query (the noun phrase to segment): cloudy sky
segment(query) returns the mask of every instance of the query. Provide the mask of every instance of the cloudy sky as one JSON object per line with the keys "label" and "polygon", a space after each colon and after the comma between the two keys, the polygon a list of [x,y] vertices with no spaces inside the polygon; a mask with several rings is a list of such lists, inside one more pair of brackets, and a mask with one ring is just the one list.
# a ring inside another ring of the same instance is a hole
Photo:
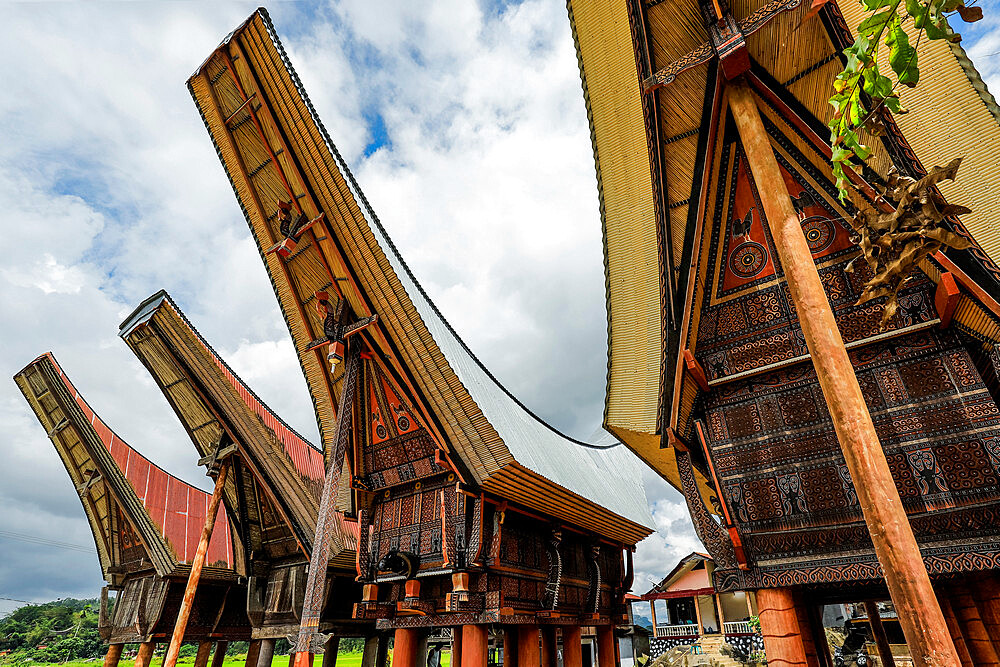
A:
{"label": "cloudy sky", "polygon": [[[0,98],[0,215],[5,251],[0,262],[0,375],[9,378],[43,351],[52,351],[95,409],[122,437],[173,473],[206,489],[206,478],[193,464],[193,449],[159,391],[117,336],[117,325],[140,300],[162,287],[170,292],[204,335],[273,408],[313,440],[317,430],[301,373],[267,278],[217,157],[184,85],[186,77],[256,5],[218,2],[210,4],[3,4],[0,25],[0,71],[4,71],[4,93]],[[418,3],[355,0],[317,8],[291,2],[269,7],[285,46],[326,125],[405,258],[443,312],[489,368],[527,405],[570,435],[587,439],[600,425],[606,369],[606,319],[598,205],[590,138],[565,7],[562,1]],[[92,539],[77,497],[49,441],[10,380],[0,381],[0,615],[25,600],[96,596],[102,583]],[[659,532],[639,546],[636,589],[642,590],[698,545],[680,496],[652,474],[644,477]],[[978,28],[971,53],[998,89],[1000,33],[995,22]]]}

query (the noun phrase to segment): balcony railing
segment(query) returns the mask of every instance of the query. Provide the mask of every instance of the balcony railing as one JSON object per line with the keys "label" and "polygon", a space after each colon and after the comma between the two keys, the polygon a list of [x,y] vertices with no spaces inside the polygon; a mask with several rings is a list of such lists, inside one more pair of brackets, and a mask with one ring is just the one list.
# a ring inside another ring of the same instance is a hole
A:
{"label": "balcony railing", "polygon": [[725,622],[723,627],[725,635],[734,634],[751,634],[754,632],[749,622],[750,621],[738,621],[736,622]]}
{"label": "balcony railing", "polygon": [[681,637],[698,636],[698,626],[693,624],[682,624],[678,625],[657,625],[655,629],[655,635],[657,638],[668,637]]}

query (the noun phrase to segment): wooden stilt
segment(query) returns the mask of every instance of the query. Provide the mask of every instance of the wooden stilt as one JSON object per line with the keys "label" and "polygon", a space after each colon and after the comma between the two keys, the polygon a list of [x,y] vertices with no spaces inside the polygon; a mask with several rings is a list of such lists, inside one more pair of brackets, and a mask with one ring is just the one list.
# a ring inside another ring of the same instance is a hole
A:
{"label": "wooden stilt", "polygon": [[205,522],[194,559],[191,564],[190,572],[166,656],[162,667],[175,667],[188,622],[213,531],[229,467],[228,462],[223,461],[217,476],[213,493],[209,504]]}
{"label": "wooden stilt", "polygon": [[[704,633],[704,628],[700,606],[700,601],[699,596],[694,596],[694,604],[696,616],[697,625],[698,625],[697,631],[699,636],[702,636]],[[655,622],[654,624],[654,637],[655,635]]]}
{"label": "wooden stilt", "polygon": [[728,90],[729,103],[758,191],[768,194],[761,201],[809,351],[879,560],[884,570],[888,587],[916,667],[954,665],[958,658],[948,634],[941,608],[936,604],[930,580],[835,319],[753,96],[745,80],[741,78],[730,83]]}
{"label": "wooden stilt", "polygon": [[545,625],[540,628],[541,639],[540,648],[540,663],[541,667],[557,667],[558,660],[557,649],[556,631],[555,627]]}
{"label": "wooden stilt", "polygon": [[261,640],[252,640],[249,644],[245,663],[245,667],[257,667],[261,644]]}
{"label": "wooden stilt", "polygon": [[959,658],[959,664],[963,667],[972,667],[972,660],[950,601],[946,595],[941,594],[938,599],[941,608],[946,622],[946,626],[948,630],[957,654]]}
{"label": "wooden stilt", "polygon": [[336,636],[331,636],[327,641],[324,649],[322,667],[335,667],[339,650],[340,637]]}
{"label": "wooden stilt", "polygon": [[373,635],[365,637],[364,641],[361,664],[361,667],[375,667],[378,651],[379,639],[378,635]]}
{"label": "wooden stilt", "polygon": [[743,591],[746,607],[747,607],[748,619],[753,618],[754,614],[750,595],[750,591]]}
{"label": "wooden stilt", "polygon": [[803,596],[799,593],[792,596],[795,603],[795,613],[799,624],[799,628],[806,657],[806,662],[809,667],[820,667],[818,651],[815,644],[812,624],[808,611],[808,606],[805,602]]}
{"label": "wooden stilt", "polygon": [[194,662],[194,667],[207,667],[211,653],[212,645],[212,641],[204,641],[199,642],[197,651]]}
{"label": "wooden stilt", "polygon": [[212,659],[211,667],[223,667],[228,646],[228,641],[222,640],[216,642]]}
{"label": "wooden stilt", "polygon": [[503,667],[514,667],[518,664],[517,657],[517,633],[515,628],[507,626],[503,630]]}
{"label": "wooden stilt", "polygon": [[978,608],[967,585],[961,582],[951,585],[951,598],[952,606],[973,663],[978,667],[1000,667],[1000,660],[980,616]]}
{"label": "wooden stilt", "polygon": [[417,646],[418,640],[417,630],[401,628],[395,630],[392,657],[392,667],[415,667],[416,663]]}
{"label": "wooden stilt", "polygon": [[488,663],[488,653],[489,639],[487,626],[477,625],[464,625],[462,629],[462,660],[461,667],[486,667]]}
{"label": "wooden stilt", "polygon": [[765,650],[769,667],[805,667],[807,663],[806,654],[795,606],[794,597],[790,588],[760,589],[757,593],[758,610]]}
{"label": "wooden stilt", "polygon": [[655,637],[655,632],[657,625],[657,620],[655,608],[656,599],[649,600],[650,608],[652,625],[653,625],[654,635]]}
{"label": "wooden stilt", "polygon": [[810,621],[810,625],[813,631],[813,640],[821,667],[834,667],[833,656],[823,624],[823,607],[820,605],[813,605],[808,608],[808,614]]}
{"label": "wooden stilt", "polygon": [[995,575],[987,574],[977,581],[973,590],[973,595],[988,635],[993,641],[994,649],[1000,652],[1000,582]]}
{"label": "wooden stilt", "polygon": [[273,660],[276,639],[264,639],[260,641],[257,667],[270,667]]}
{"label": "wooden stilt", "polygon": [[454,667],[460,667],[462,658],[462,626],[452,627],[451,666]]}
{"label": "wooden stilt", "polygon": [[717,617],[719,633],[724,634],[725,622],[720,595],[716,593],[712,595]]}
{"label": "wooden stilt", "polygon": [[517,627],[517,658],[515,663],[516,667],[540,667],[539,627],[535,625],[525,625]]}
{"label": "wooden stilt", "polygon": [[134,662],[134,667],[151,667],[152,659],[155,647],[155,642],[150,641],[140,644],[136,658]]}
{"label": "wooden stilt", "polygon": [[619,664],[617,646],[614,635],[614,625],[597,626],[597,667],[618,667]]}
{"label": "wooden stilt", "polygon": [[894,667],[895,663],[880,615],[877,602],[873,601],[866,601],[864,604],[870,624],[881,662],[881,667]]}
{"label": "wooden stilt", "polygon": [[293,667],[297,664],[302,664],[304,659],[304,667],[312,667],[313,661],[313,654],[309,653],[304,656],[304,658],[300,658],[298,663],[296,662],[297,658],[297,654],[291,651],[288,655],[288,667]]}
{"label": "wooden stilt", "polygon": [[117,667],[122,652],[123,644],[110,644],[103,663],[104,667]]}
{"label": "wooden stilt", "polygon": [[425,630],[419,630],[416,648],[416,655],[415,662],[418,667],[427,667],[428,659],[428,632]]}
{"label": "wooden stilt", "polygon": [[381,632],[378,637],[376,657],[376,667],[388,667],[388,652],[389,636],[387,632]]}
{"label": "wooden stilt", "polygon": [[563,660],[563,667],[582,667],[583,663],[582,658],[582,643],[581,630],[580,626],[562,626]]}

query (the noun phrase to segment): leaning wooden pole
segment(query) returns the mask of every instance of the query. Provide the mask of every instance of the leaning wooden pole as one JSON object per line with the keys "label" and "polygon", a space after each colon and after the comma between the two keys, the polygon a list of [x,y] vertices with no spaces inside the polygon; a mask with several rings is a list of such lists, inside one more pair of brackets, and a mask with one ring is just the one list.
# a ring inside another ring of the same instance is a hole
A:
{"label": "leaning wooden pole", "polygon": [[798,317],[864,516],[911,654],[917,666],[959,665],[958,658],[885,456],[798,218],[794,209],[754,98],[745,80],[741,78],[731,82],[728,90],[729,102],[758,190],[762,193],[762,204]]}
{"label": "leaning wooden pole", "polygon": [[313,662],[313,639],[319,629],[319,623],[324,601],[324,591],[330,551],[330,536],[336,524],[336,500],[347,449],[351,440],[353,406],[358,374],[359,355],[356,342],[347,355],[343,386],[338,406],[333,443],[334,447],[323,486],[303,602],[300,627],[295,648],[294,667],[309,667]]}
{"label": "leaning wooden pole", "polygon": [[194,558],[171,639],[163,665],[167,667],[175,667],[190,615],[201,574],[206,558],[209,544],[214,528],[219,507],[228,471],[228,463],[223,461],[215,482],[215,487],[209,505],[205,522],[196,553]]}

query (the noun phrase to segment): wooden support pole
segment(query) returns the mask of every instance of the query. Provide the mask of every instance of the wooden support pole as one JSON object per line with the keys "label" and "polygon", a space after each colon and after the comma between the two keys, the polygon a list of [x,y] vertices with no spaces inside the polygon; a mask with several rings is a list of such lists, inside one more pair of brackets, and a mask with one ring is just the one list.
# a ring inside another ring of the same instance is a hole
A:
{"label": "wooden support pole", "polygon": [[194,667],[207,667],[211,653],[212,645],[212,641],[203,641],[199,643],[194,662]]}
{"label": "wooden support pole", "polygon": [[388,660],[389,636],[387,632],[381,632],[378,637],[376,657],[376,667],[389,667]]}
{"label": "wooden support pole", "polygon": [[545,625],[540,628],[541,639],[540,648],[540,663],[541,667],[557,667],[558,658],[557,651],[556,628],[553,626]]}
{"label": "wooden support pole", "polygon": [[994,574],[984,574],[977,582],[972,591],[987,633],[992,639],[995,649],[1000,653],[1000,582]]}
{"label": "wooden support pole", "polygon": [[978,667],[1000,667],[1000,660],[980,615],[979,611],[968,586],[963,583],[959,582],[951,585],[951,598],[952,606],[973,663]]}
{"label": "wooden support pole", "polygon": [[264,639],[260,641],[257,667],[271,667],[274,653],[276,640],[274,639]]}
{"label": "wooden support pole", "polygon": [[917,667],[954,666],[959,658],[950,639],[917,544],[838,327],[754,99],[745,78],[732,81],[728,88],[729,103],[758,190],[763,194],[761,201],[819,383],[858,496],[859,502],[913,659]]}
{"label": "wooden support pole", "polygon": [[117,667],[120,659],[124,644],[110,644],[107,652],[105,656],[103,666],[106,667]]}
{"label": "wooden support pole", "polygon": [[895,663],[880,615],[877,602],[875,601],[865,601],[864,605],[870,624],[881,662],[881,667],[894,667]]}
{"label": "wooden support pole", "polygon": [[335,667],[339,650],[340,637],[336,636],[331,636],[327,641],[324,649],[322,667]]}
{"label": "wooden support pole", "polygon": [[[700,606],[700,596],[695,595],[693,599],[694,599],[694,603],[696,616],[697,626],[697,634],[701,637],[704,633],[704,628]],[[655,623],[654,625],[654,638],[655,636]]]}
{"label": "wooden support pole", "polygon": [[418,641],[417,630],[413,629],[400,628],[395,630],[392,657],[392,667],[415,667],[416,663],[417,643]]}
{"label": "wooden support pole", "polygon": [[618,667],[619,663],[618,657],[617,644],[614,634],[614,625],[597,626],[597,667]]}
{"label": "wooden support pole", "polygon": [[487,626],[479,625],[464,625],[462,629],[462,646],[461,667],[487,667],[489,639]]}
{"label": "wooden support pole", "polygon": [[582,639],[580,626],[573,625],[562,627],[563,659],[563,667],[582,667],[583,663],[582,656]]}
{"label": "wooden support pole", "polygon": [[725,625],[725,620],[722,607],[720,594],[716,593],[712,593],[713,600],[717,616],[719,633],[724,635]]}
{"label": "wooden support pole", "polygon": [[972,660],[950,601],[946,595],[940,594],[938,600],[944,616],[949,633],[959,657],[959,664],[963,667],[973,667]]}
{"label": "wooden support pole", "polygon": [[819,660],[820,667],[834,667],[833,656],[823,623],[823,605],[811,605],[807,611],[813,633],[813,641]]}
{"label": "wooden support pole", "polygon": [[452,667],[460,667],[462,658],[462,626],[452,627],[452,635],[451,656],[450,663]]}
{"label": "wooden support pole", "polygon": [[137,655],[134,662],[134,667],[151,667],[151,664],[155,647],[155,641],[148,641],[140,644]]}
{"label": "wooden support pole", "polygon": [[419,630],[416,648],[416,655],[415,662],[418,667],[427,667],[428,659],[428,630]]}
{"label": "wooden support pole", "polygon": [[261,644],[261,640],[257,639],[258,640],[252,640],[249,644],[245,663],[245,667],[257,667]]}
{"label": "wooden support pole", "polygon": [[820,667],[818,651],[814,639],[814,634],[811,620],[808,613],[809,607],[805,602],[804,597],[801,593],[797,593],[792,596],[795,603],[795,610],[806,656],[806,660],[808,667]]}
{"label": "wooden support pole", "polygon": [[757,593],[758,611],[763,639],[769,667],[803,667],[807,665],[806,654],[792,592],[788,587],[778,589],[760,589]]}
{"label": "wooden support pole", "polygon": [[540,667],[540,652],[539,629],[537,625],[524,625],[517,628],[517,654],[516,667]]}
{"label": "wooden support pole", "polygon": [[518,664],[517,657],[517,632],[515,627],[508,626],[503,628],[503,667],[514,667]]}
{"label": "wooden support pole", "polygon": [[162,667],[175,667],[181,646],[190,616],[201,574],[205,562],[209,544],[213,531],[228,471],[229,465],[227,461],[223,461],[215,482],[215,486],[210,501],[204,525],[195,556],[191,564],[190,572],[166,656]]}
{"label": "wooden support pole", "polygon": [[[293,651],[288,654],[288,667],[293,667],[296,663],[296,655]],[[307,667],[312,667],[313,663],[313,654],[309,653],[305,657]],[[300,665],[301,663],[301,657],[300,660]]]}
{"label": "wooden support pole", "polygon": [[228,647],[228,641],[222,640],[216,642],[211,664],[211,667],[223,667]]}

